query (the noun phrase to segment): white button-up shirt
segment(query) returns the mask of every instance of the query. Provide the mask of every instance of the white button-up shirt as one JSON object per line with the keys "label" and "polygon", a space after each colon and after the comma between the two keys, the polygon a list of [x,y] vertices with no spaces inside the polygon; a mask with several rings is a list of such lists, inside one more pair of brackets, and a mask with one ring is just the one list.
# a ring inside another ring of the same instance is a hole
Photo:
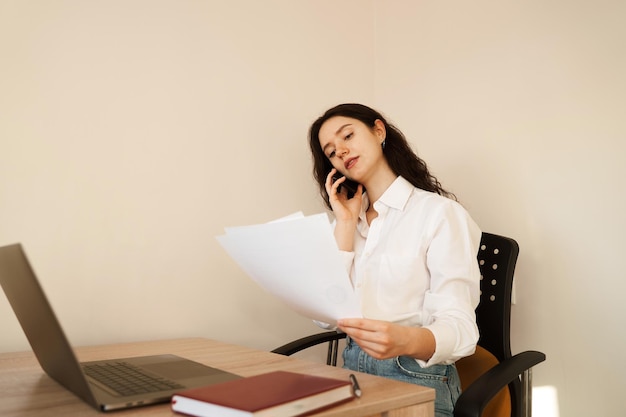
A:
{"label": "white button-up shirt", "polygon": [[480,294],[480,274],[476,258],[482,232],[462,206],[451,199],[415,187],[403,178],[399,176],[373,206],[378,215],[369,226],[364,215],[369,203],[365,194],[355,238],[354,252],[342,252],[355,290],[361,302],[363,317],[392,322],[404,325],[428,328],[435,336],[437,350],[428,362],[417,360],[422,367],[440,363],[449,364],[473,353],[479,336],[475,316]]}

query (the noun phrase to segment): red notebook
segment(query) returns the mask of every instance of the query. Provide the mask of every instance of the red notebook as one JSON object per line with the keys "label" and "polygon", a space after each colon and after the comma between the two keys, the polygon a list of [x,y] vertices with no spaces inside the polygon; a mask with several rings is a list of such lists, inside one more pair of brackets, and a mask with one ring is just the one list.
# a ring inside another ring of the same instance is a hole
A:
{"label": "red notebook", "polygon": [[172,409],[177,412],[193,416],[204,417],[235,417],[244,416],[267,417],[293,417],[348,400],[354,397],[351,381],[282,371],[276,371],[268,373],[179,392],[172,397]]}

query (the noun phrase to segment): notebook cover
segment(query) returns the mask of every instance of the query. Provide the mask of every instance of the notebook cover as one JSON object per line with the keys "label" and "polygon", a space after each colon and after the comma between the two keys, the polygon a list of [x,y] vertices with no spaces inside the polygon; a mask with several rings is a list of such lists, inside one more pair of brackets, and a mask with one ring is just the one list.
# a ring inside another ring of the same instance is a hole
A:
{"label": "notebook cover", "polygon": [[246,411],[251,413],[273,407],[351,384],[348,380],[343,380],[283,371],[276,371],[255,376],[229,381],[222,383],[178,392],[171,401],[176,402],[176,396],[183,397],[235,409]]}

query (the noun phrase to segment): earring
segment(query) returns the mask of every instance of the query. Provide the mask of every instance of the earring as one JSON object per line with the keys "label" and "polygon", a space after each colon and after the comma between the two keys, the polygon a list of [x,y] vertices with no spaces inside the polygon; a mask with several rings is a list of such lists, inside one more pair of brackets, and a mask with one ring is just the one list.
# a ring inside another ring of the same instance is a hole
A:
{"label": "earring", "polygon": [[381,144],[383,151],[385,148],[386,142],[386,138]]}

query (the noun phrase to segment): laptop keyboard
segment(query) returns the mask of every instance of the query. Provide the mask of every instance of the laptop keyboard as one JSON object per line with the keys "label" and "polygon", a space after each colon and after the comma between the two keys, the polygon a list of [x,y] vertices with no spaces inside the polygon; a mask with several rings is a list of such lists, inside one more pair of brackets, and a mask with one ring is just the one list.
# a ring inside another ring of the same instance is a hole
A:
{"label": "laptop keyboard", "polygon": [[118,394],[123,396],[155,392],[159,391],[184,388],[181,384],[145,373],[141,368],[125,362],[115,362],[113,363],[84,365],[83,367],[85,374],[110,388]]}

